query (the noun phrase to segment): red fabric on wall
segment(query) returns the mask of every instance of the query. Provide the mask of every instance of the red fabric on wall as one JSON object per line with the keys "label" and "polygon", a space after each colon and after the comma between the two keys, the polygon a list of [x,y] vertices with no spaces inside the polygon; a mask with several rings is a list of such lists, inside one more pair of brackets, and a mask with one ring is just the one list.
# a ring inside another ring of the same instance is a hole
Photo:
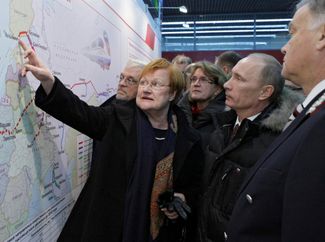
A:
{"label": "red fabric on wall", "polygon": [[153,50],[154,49],[155,41],[155,34],[150,25],[148,24],[147,23],[146,39],[145,41],[148,46]]}

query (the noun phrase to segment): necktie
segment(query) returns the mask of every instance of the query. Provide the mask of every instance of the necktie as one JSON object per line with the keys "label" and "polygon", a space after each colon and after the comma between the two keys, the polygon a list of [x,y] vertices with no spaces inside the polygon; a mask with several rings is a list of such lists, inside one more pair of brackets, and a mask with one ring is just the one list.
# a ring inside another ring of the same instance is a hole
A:
{"label": "necktie", "polygon": [[295,109],[292,115],[293,115],[294,119],[295,118],[300,114],[303,109],[303,105],[302,104],[298,104]]}
{"label": "necktie", "polygon": [[229,142],[227,143],[231,143],[233,140],[240,126],[238,122],[234,127],[231,134],[230,139],[229,137]]}
{"label": "necktie", "polygon": [[302,111],[304,107],[303,106],[302,104],[298,104],[293,112],[289,118],[288,121],[284,127],[283,130],[284,131],[294,120]]}

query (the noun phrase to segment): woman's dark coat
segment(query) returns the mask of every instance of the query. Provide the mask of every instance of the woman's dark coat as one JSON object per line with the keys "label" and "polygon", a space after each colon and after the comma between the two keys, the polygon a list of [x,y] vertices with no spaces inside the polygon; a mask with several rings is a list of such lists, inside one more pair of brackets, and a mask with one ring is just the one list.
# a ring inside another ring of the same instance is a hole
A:
{"label": "woman's dark coat", "polygon": [[[123,215],[126,190],[129,176],[137,154],[137,137],[135,113],[136,106],[134,101],[122,104],[113,103],[105,107],[98,107],[88,106],[63,85],[57,78],[51,92],[47,97],[41,86],[36,93],[36,105],[59,120],[96,140],[94,155],[89,177],[70,215],[60,236],[58,241],[100,241],[121,242],[123,230]],[[175,192],[184,193],[188,204],[195,210],[203,166],[203,155],[198,134],[188,127],[185,116],[176,106],[172,109],[177,114],[178,130],[173,165],[173,187]]]}
{"label": "woman's dark coat", "polygon": [[191,126],[196,129],[201,133],[203,140],[203,145],[205,146],[209,139],[210,134],[218,127],[218,123],[216,118],[217,114],[223,112],[227,109],[225,103],[225,91],[220,92],[215,98],[210,101],[207,107],[198,114],[196,118],[193,118],[191,107],[191,103],[189,99],[189,93],[185,94],[183,98],[179,101],[177,105],[185,112],[187,119]]}

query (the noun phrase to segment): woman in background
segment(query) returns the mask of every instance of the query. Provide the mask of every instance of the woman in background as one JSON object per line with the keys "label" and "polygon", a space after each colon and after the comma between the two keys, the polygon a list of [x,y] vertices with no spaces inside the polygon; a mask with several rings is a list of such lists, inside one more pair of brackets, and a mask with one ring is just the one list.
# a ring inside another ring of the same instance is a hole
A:
{"label": "woman in background", "polygon": [[189,78],[190,82],[190,87],[188,93],[184,95],[182,99],[178,102],[178,106],[185,112],[190,125],[199,131],[202,135],[204,143],[205,145],[207,143],[210,133],[214,131],[217,126],[216,118],[216,113],[224,112],[226,110],[225,99],[225,94],[223,84],[228,80],[222,69],[209,62],[203,61],[195,63],[191,67],[191,73]]}

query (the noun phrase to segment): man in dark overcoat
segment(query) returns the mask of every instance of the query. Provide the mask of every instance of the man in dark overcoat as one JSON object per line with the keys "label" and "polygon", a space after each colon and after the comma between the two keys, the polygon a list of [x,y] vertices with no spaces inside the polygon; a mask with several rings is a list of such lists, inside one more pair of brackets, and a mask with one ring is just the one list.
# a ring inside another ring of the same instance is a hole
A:
{"label": "man in dark overcoat", "polygon": [[224,85],[226,93],[226,104],[233,109],[216,115],[219,126],[212,134],[207,150],[206,161],[206,174],[205,191],[200,205],[199,242],[225,241],[225,233],[239,189],[249,171],[267,148],[282,131],[292,111],[303,97],[284,87],[284,80],[281,74],[282,65],[274,57],[264,54],[251,54],[238,62],[233,69],[232,77]]}
{"label": "man in dark overcoat", "polygon": [[289,28],[291,38],[283,48],[284,58],[282,73],[285,78],[302,87],[304,92],[307,96],[303,103],[299,105],[294,113],[295,119],[275,141],[262,156],[251,171],[240,190],[239,198],[234,208],[227,235],[230,242],[276,242],[325,241],[325,158],[325,31],[325,0],[303,0],[297,5],[297,9]]}

